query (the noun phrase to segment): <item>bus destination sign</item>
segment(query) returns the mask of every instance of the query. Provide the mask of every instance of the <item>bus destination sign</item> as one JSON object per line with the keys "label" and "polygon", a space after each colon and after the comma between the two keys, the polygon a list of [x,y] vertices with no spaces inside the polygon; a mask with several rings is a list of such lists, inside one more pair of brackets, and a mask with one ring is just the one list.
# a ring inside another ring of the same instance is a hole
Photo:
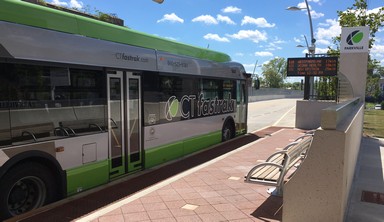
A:
{"label": "bus destination sign", "polygon": [[337,71],[338,57],[310,57],[308,58],[288,58],[287,65],[287,76],[337,76]]}

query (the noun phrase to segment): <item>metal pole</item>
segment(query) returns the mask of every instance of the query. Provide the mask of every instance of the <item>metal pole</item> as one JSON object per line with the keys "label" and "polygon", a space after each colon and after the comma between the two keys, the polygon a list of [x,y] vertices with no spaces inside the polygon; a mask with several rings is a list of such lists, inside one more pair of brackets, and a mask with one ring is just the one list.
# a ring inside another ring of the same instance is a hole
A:
{"label": "metal pole", "polygon": [[[310,27],[311,41],[311,45],[312,46],[308,47],[308,52],[310,53],[311,57],[315,57],[315,44],[316,40],[314,37],[314,35],[312,21],[309,5],[307,0],[305,0],[307,12],[308,12],[309,21]],[[309,92],[312,96],[315,94],[314,89],[314,77],[307,77],[305,78],[306,82],[309,81],[309,84],[306,84],[307,88],[309,85]],[[308,98],[309,100],[309,96],[308,94]]]}
{"label": "metal pole", "polygon": [[314,37],[312,21],[310,10],[308,3],[308,2],[309,1],[305,0],[306,6],[306,7],[308,14],[310,26],[311,42],[311,48],[309,52],[310,53],[311,53],[313,57],[315,53],[315,45],[316,39]]}

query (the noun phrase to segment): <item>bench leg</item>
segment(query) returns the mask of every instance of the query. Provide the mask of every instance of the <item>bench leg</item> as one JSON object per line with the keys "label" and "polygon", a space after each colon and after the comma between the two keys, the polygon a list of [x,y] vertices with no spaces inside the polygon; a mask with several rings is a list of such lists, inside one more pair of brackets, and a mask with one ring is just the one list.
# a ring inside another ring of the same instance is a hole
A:
{"label": "bench leg", "polygon": [[269,194],[273,196],[275,196],[282,197],[283,195],[283,191],[282,187],[278,186],[279,187],[273,187],[268,189],[267,192]]}

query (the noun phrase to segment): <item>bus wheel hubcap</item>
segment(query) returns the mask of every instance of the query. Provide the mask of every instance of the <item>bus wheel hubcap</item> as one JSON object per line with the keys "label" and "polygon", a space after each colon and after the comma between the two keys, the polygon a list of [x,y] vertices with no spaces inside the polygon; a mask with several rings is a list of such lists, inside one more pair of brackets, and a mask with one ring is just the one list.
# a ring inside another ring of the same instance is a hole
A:
{"label": "bus wheel hubcap", "polygon": [[21,179],[16,182],[11,189],[8,198],[8,208],[12,215],[18,215],[41,206],[43,205],[46,198],[46,194],[45,185],[43,181],[39,178],[34,176],[29,176]]}

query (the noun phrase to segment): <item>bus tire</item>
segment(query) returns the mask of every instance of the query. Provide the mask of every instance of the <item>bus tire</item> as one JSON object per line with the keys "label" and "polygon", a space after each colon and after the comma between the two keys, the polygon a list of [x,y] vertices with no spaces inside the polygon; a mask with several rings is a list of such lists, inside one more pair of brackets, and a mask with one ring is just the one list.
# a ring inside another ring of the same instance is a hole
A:
{"label": "bus tire", "polygon": [[2,178],[0,181],[0,188],[2,195],[0,195],[0,220],[19,215],[57,200],[59,191],[54,180],[55,176],[48,168],[41,164],[34,162],[26,162],[15,166],[8,171]]}
{"label": "bus tire", "polygon": [[227,121],[225,121],[225,123],[222,129],[222,141],[224,142],[229,140],[235,137],[235,128],[233,122],[234,121],[229,120]]}

